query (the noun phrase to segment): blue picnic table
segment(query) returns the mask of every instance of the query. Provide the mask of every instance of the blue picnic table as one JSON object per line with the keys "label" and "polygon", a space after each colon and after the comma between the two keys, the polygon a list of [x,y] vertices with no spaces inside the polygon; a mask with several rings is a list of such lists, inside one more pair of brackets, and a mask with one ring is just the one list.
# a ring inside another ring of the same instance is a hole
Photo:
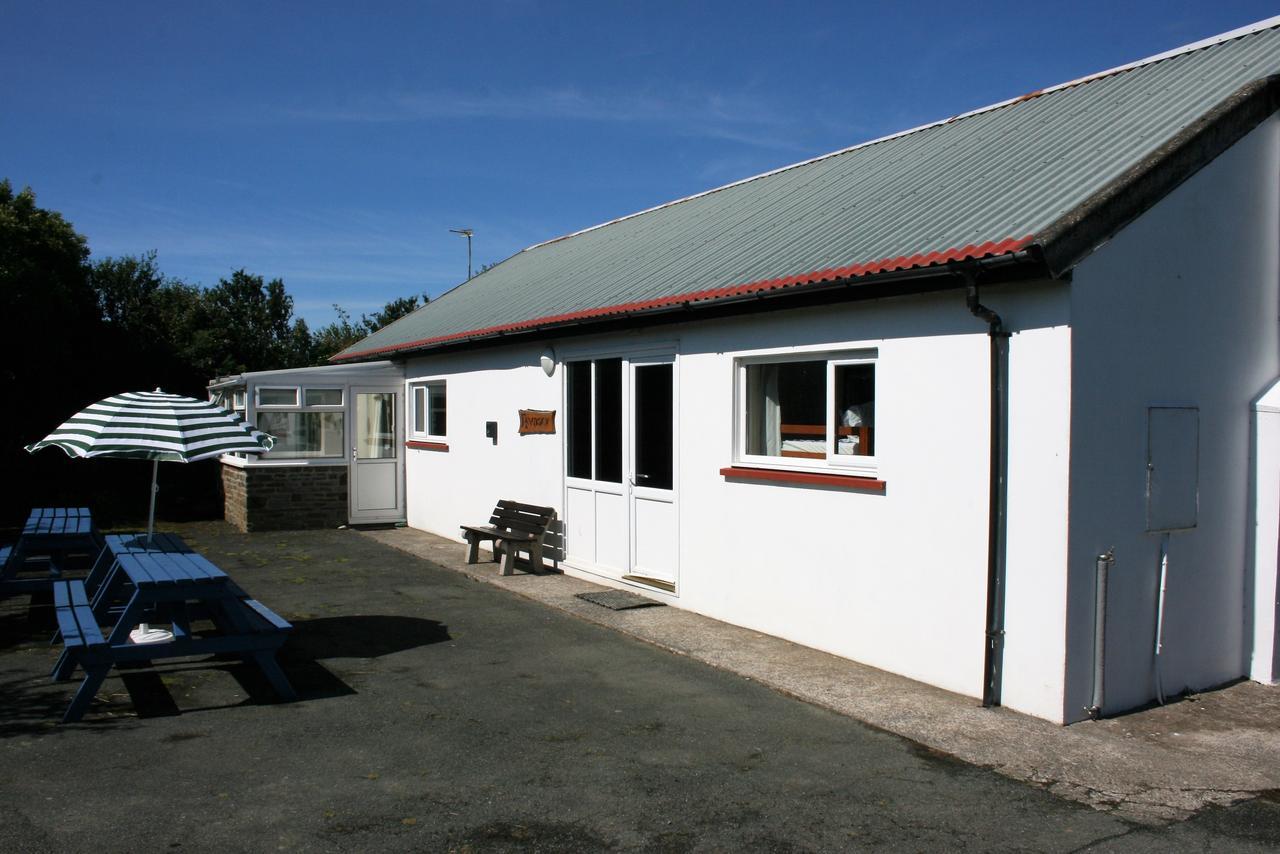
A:
{"label": "blue picnic table", "polygon": [[[51,674],[55,681],[67,681],[78,665],[86,674],[63,718],[63,722],[79,721],[111,668],[121,663],[218,654],[238,654],[258,666],[282,700],[293,700],[296,695],[275,658],[291,627],[289,623],[243,591],[227,574],[196,552],[121,551],[116,554],[92,598],[81,580],[57,581],[54,585],[55,612],[65,646]],[[134,643],[129,639],[132,628],[142,622],[162,625],[172,633],[172,639],[154,643]],[[213,629],[193,629],[193,622],[210,620]]]}
{"label": "blue picnic table", "polygon": [[[11,547],[0,549],[0,592],[9,593],[31,592],[48,588],[51,583],[62,577],[66,559],[71,554],[97,555],[101,551],[102,542],[89,509],[81,508],[36,508],[32,510],[16,543]],[[32,560],[42,557],[47,565]],[[29,574],[34,568],[36,575]]]}

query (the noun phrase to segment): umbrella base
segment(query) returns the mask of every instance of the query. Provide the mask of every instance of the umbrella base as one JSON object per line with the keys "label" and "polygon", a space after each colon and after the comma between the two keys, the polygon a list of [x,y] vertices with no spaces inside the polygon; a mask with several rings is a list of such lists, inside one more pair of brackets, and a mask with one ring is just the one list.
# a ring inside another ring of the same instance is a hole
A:
{"label": "umbrella base", "polygon": [[129,639],[131,643],[140,644],[145,644],[167,642],[173,640],[173,633],[167,630],[154,628],[146,625],[141,625],[130,632]]}

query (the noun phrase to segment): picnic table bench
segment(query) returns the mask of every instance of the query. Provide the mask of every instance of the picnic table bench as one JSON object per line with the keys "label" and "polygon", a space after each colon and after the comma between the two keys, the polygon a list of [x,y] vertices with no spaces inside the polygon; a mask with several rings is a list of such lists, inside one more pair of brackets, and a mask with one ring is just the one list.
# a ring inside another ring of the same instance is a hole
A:
{"label": "picnic table bench", "polygon": [[[281,699],[292,700],[296,695],[275,658],[292,625],[258,601],[251,598],[220,569],[196,552],[124,552],[118,554],[95,596],[91,599],[82,580],[59,581],[54,584],[55,609],[64,648],[51,674],[55,681],[67,681],[79,665],[86,674],[63,717],[63,723],[80,720],[111,668],[122,663],[204,655],[237,654],[257,665]],[[149,621],[162,623],[171,630],[173,638],[155,643],[131,643],[130,632],[137,623]],[[214,631],[193,630],[193,621],[211,620]]]}
{"label": "picnic table bench", "polygon": [[[12,546],[0,549],[0,591],[16,593],[31,592],[47,589],[52,582],[62,577],[66,558],[73,554],[97,555],[103,543],[88,508],[35,508],[31,512],[16,543]],[[33,562],[32,558],[44,558],[46,562]],[[21,575],[35,569],[36,575]]]}
{"label": "picnic table bench", "polygon": [[486,526],[461,526],[464,537],[468,544],[467,563],[472,564],[478,562],[479,544],[484,541],[493,541],[493,561],[502,560],[501,575],[513,575],[517,552],[524,551],[528,554],[533,569],[541,569],[543,564],[542,551],[543,539],[557,513],[553,508],[526,504],[508,500],[499,500]]}

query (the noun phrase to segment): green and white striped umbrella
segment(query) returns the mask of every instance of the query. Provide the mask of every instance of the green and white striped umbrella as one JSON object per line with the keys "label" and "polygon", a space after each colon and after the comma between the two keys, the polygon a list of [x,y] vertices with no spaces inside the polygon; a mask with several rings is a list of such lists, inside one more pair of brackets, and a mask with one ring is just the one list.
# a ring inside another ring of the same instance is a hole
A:
{"label": "green and white striped umbrella", "polygon": [[184,462],[192,462],[232,452],[262,453],[271,449],[273,441],[271,437],[255,429],[237,414],[229,412],[213,403],[158,391],[152,392],[131,392],[110,397],[93,404],[71,417],[46,438],[26,447],[29,452],[52,446],[59,447],[72,457],[113,457]]}
{"label": "green and white striped umbrella", "polygon": [[25,447],[31,453],[47,447],[58,447],[70,456],[84,458],[108,457],[153,460],[153,467],[148,536],[154,531],[154,523],[157,470],[159,461],[192,462],[234,452],[261,453],[271,450],[273,438],[257,430],[237,414],[229,412],[213,403],[183,396],[164,393],[158,389],[154,392],[131,392],[110,397],[89,406],[69,419],[43,440]]}

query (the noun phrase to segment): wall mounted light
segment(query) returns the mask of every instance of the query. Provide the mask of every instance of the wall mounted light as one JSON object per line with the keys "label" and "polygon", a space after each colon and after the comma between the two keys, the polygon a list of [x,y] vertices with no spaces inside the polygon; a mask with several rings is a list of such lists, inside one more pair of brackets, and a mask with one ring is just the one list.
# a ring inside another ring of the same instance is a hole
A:
{"label": "wall mounted light", "polygon": [[545,374],[549,377],[553,376],[556,368],[556,354],[553,348],[549,346],[542,352],[540,359],[540,365]]}

